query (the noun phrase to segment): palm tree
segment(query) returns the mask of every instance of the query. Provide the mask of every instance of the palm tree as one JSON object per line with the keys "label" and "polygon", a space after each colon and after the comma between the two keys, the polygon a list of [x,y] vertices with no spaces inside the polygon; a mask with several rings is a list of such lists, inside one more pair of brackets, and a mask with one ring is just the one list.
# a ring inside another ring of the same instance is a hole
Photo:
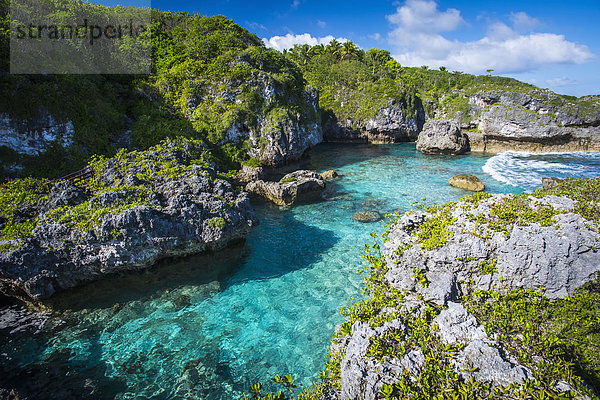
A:
{"label": "palm tree", "polygon": [[350,41],[346,41],[348,42],[344,42],[338,51],[338,54],[341,60],[348,60],[358,56],[359,52],[359,48],[352,42]]}
{"label": "palm tree", "polygon": [[325,53],[326,52],[326,48],[323,44],[319,44],[312,47],[311,46],[310,52],[311,56],[321,55]]}
{"label": "palm tree", "polygon": [[327,46],[327,50],[333,54],[337,54],[341,46],[341,43],[335,39],[332,39]]}

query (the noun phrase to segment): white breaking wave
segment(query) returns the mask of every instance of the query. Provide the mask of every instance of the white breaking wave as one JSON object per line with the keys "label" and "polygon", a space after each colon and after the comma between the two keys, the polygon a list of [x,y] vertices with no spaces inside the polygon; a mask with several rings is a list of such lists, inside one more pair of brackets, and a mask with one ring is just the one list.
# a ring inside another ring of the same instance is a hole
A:
{"label": "white breaking wave", "polygon": [[508,151],[497,155],[489,159],[486,164],[482,167],[483,171],[490,175],[495,179],[510,185],[530,190],[541,187],[541,177],[553,177],[564,178],[569,176],[574,177],[591,177],[600,176],[600,153],[577,152],[567,153],[532,153]]}

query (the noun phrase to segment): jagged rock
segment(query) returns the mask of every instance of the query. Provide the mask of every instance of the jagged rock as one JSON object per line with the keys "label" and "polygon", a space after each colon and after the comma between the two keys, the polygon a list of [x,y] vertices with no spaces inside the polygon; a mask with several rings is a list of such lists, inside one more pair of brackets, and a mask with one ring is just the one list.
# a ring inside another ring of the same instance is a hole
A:
{"label": "jagged rock", "polygon": [[[31,233],[31,237],[7,243],[15,247],[0,253],[0,291],[7,295],[38,300],[48,298],[58,291],[97,279],[106,274],[150,267],[161,258],[183,256],[222,249],[232,242],[243,240],[247,234],[258,222],[250,205],[248,193],[235,191],[229,182],[216,179],[216,172],[208,166],[198,165],[183,166],[178,163],[193,160],[196,154],[189,142],[180,147],[169,141],[161,148],[137,154],[141,158],[128,166],[116,159],[108,160],[96,182],[97,186],[108,185],[106,189],[88,199],[69,183],[56,184],[45,204],[40,204],[36,214],[39,221]],[[73,206],[80,210],[82,206],[98,218],[83,225],[71,224],[69,218],[62,220],[54,215],[58,209],[59,217],[66,211],[59,207],[66,205]],[[138,188],[120,186],[137,178],[139,168],[143,168],[147,177],[143,184],[146,191],[141,196]],[[181,168],[177,174],[165,175],[155,160],[159,158]],[[131,197],[139,198],[132,203]]]}
{"label": "jagged rock", "polygon": [[305,170],[299,170],[286,175],[278,182],[272,182],[259,180],[250,183],[246,186],[246,190],[250,193],[267,199],[280,206],[292,206],[297,200],[320,196],[321,192],[325,189],[325,181],[320,175],[314,172]]}
{"label": "jagged rock", "polygon": [[[424,218],[420,214],[410,225],[401,220],[391,231],[384,249],[387,264],[391,266],[386,276],[389,283],[398,290],[419,293],[425,298],[430,298],[440,304],[476,289],[489,290],[492,286],[501,291],[523,288],[540,290],[551,299],[562,298],[573,293],[590,280],[600,269],[600,253],[596,249],[599,235],[581,215],[573,213],[575,202],[567,197],[547,196],[540,199],[529,196],[527,200],[531,207],[549,206],[562,213],[552,218],[555,225],[545,226],[535,223],[523,226],[515,223],[508,238],[503,232],[489,230],[489,239],[485,240],[473,234],[478,223],[473,219],[487,220],[490,206],[502,200],[503,196],[497,195],[481,201],[476,209],[468,211],[463,210],[460,201],[451,214],[457,220],[447,227],[454,234],[441,246],[432,250],[426,250],[415,244],[403,251],[401,258],[393,252],[405,243],[414,243],[415,223]],[[413,268],[421,269],[431,284],[426,288],[419,284],[413,274]],[[495,265],[496,273],[484,274],[479,269],[480,263],[488,263],[493,259],[497,260]],[[460,282],[456,286],[456,293],[450,282]],[[485,223],[479,225],[485,229]]]}
{"label": "jagged rock", "polygon": [[417,142],[417,149],[425,154],[442,154],[457,155],[469,151],[469,141],[467,136],[462,133],[459,126],[452,121],[440,119],[438,120],[432,120],[426,123],[422,131],[419,135]]}
{"label": "jagged rock", "polygon": [[559,183],[563,181],[562,179],[551,177],[543,177],[542,179],[542,183],[543,189],[552,189],[558,186]]}
{"label": "jagged rock", "polygon": [[339,120],[333,116],[325,121],[323,128],[324,140],[330,142],[348,142],[389,143],[408,142],[415,141],[426,119],[425,112],[421,104],[418,104],[415,116],[407,116],[402,109],[402,104],[395,101],[391,100],[389,105],[379,110],[374,118],[369,119],[365,121]]}
{"label": "jagged rock", "polygon": [[264,172],[262,167],[252,167],[243,165],[240,171],[236,175],[234,179],[239,184],[247,184],[247,183],[263,179]]}
{"label": "jagged rock", "polygon": [[71,121],[58,121],[54,116],[41,111],[39,117],[30,121],[21,120],[4,113],[0,113],[0,146],[5,146],[21,154],[36,155],[46,150],[53,144],[58,144],[65,147],[69,147],[73,143],[74,126]]}
{"label": "jagged rock", "polygon": [[449,185],[462,189],[476,192],[485,191],[485,186],[482,181],[478,178],[472,175],[459,175],[449,179],[448,182]]}
{"label": "jagged rock", "polygon": [[[406,328],[400,320],[393,320],[376,329],[371,328],[367,322],[356,321],[352,327],[352,335],[346,345],[346,352],[341,364],[340,374],[341,378],[341,399],[362,400],[376,400],[383,384],[392,383],[397,376],[396,374],[402,369],[401,365],[390,363],[381,364],[372,359],[366,359],[367,351],[370,345],[370,339],[375,336],[382,336],[391,329],[405,332]],[[418,353],[413,353],[410,358],[402,361],[416,371],[424,362]]]}
{"label": "jagged rock", "polygon": [[382,217],[380,213],[376,211],[372,211],[366,210],[368,211],[361,211],[357,212],[352,215],[352,220],[359,222],[366,223],[372,223],[380,221]]}
{"label": "jagged rock", "polygon": [[[285,89],[275,78],[271,72],[255,70],[253,78],[245,81],[243,86],[252,93],[259,93],[263,102],[270,105],[267,111],[258,114],[255,121],[244,121],[242,117],[232,121],[230,126],[225,129],[224,138],[221,143],[238,144],[244,142],[249,143],[248,155],[261,161],[262,165],[270,167],[278,167],[300,159],[309,149],[323,141],[323,134],[320,122],[320,113],[318,91],[309,87],[302,87],[298,95],[291,99],[283,93]],[[243,96],[238,83],[229,80],[211,83],[211,87],[197,92],[202,93],[201,97],[192,97],[188,99],[188,108],[186,115],[190,116],[206,112],[202,106],[206,101],[218,103],[225,101],[246,102],[247,98]],[[252,67],[252,61],[239,59],[236,63],[245,67]]]}
{"label": "jagged rock", "polygon": [[[422,249],[415,233],[431,214],[420,211],[408,213],[401,217],[392,228],[382,251],[388,270],[384,278],[388,285],[402,293],[403,305],[398,309],[383,309],[372,321],[378,321],[382,315],[400,311],[422,319],[432,302],[443,309],[431,322],[433,334],[442,345],[455,346],[456,351],[448,360],[457,374],[465,381],[473,380],[497,386],[518,385],[534,378],[531,370],[520,364],[501,343],[494,340],[477,320],[460,302],[463,295],[470,295],[475,289],[494,290],[506,293],[517,288],[537,289],[551,299],[563,298],[590,281],[600,269],[600,254],[594,247],[600,236],[585,219],[571,211],[577,206],[575,201],[567,197],[547,196],[541,198],[525,197],[532,208],[547,206],[565,213],[554,216],[555,226],[545,226],[535,223],[523,226],[516,223],[507,237],[501,232],[490,233],[485,239],[474,234],[476,224],[485,224],[491,206],[503,200],[504,196],[497,195],[480,201],[478,205],[470,208],[467,203],[460,202],[454,206],[451,215],[454,219],[448,228],[452,233],[445,244],[432,250]],[[401,357],[367,357],[369,347],[377,337],[382,340],[388,329],[396,329],[404,336],[412,329],[397,319],[378,328],[358,319],[352,326],[351,334],[335,339],[330,349],[333,355],[343,355],[340,367],[340,391],[332,390],[329,398],[346,399],[377,399],[383,384],[395,384],[406,371],[413,382],[423,370],[426,358],[419,346]],[[492,273],[481,270],[481,265],[496,259]],[[562,381],[554,387],[558,390],[567,391],[573,389]],[[424,274],[428,284],[423,284],[415,269]]]}
{"label": "jagged rock", "polygon": [[447,309],[441,312],[434,320],[440,329],[437,334],[445,345],[467,344],[455,355],[454,366],[467,382],[471,376],[481,382],[490,382],[502,385],[508,385],[514,383],[521,383],[525,380],[533,378],[531,372],[526,368],[520,365],[515,365],[503,358],[498,350],[501,346],[487,336],[484,328],[476,320],[462,305],[450,302]]}
{"label": "jagged rock", "polygon": [[473,116],[471,129],[476,127],[478,132],[468,133],[472,150],[497,153],[509,150],[517,150],[533,152],[568,151],[600,151],[600,98],[596,96],[588,96],[574,103],[551,92],[541,90],[531,94],[505,91],[482,92],[470,97],[469,103],[472,108],[468,114]]}
{"label": "jagged rock", "polygon": [[332,170],[326,171],[320,174],[323,179],[327,180],[331,180],[337,178],[339,175],[336,169]]}

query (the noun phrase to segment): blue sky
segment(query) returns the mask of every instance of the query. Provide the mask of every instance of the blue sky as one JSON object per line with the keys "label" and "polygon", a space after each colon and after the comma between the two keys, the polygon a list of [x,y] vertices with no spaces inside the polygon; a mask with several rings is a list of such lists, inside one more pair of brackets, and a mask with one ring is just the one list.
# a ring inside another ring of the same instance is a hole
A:
{"label": "blue sky", "polygon": [[514,1],[412,0],[393,1],[319,0],[294,0],[253,2],[234,0],[197,1],[189,0],[153,0],[152,7],[166,10],[196,12],[206,15],[225,15],[265,40],[269,46],[279,49],[289,47],[296,43],[315,43],[327,41],[332,37],[351,40],[364,49],[375,47],[389,50],[401,64],[412,66],[429,65],[432,69],[443,65],[449,69],[484,74],[486,69],[494,69],[493,74],[514,77],[560,93],[573,95],[600,94],[600,0],[557,1],[553,0]]}

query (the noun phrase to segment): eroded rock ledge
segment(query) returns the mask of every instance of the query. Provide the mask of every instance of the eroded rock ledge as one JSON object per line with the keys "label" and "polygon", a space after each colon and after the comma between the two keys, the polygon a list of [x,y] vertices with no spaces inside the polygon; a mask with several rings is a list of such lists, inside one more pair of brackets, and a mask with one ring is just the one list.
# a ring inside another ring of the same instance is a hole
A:
{"label": "eroded rock ledge", "polygon": [[[539,312],[542,319],[530,315],[553,304],[570,304],[588,295],[584,285],[596,281],[600,266],[598,218],[599,204],[593,200],[595,191],[600,187],[600,180],[565,180],[553,189],[515,196],[493,195],[481,193],[465,197],[459,202],[398,215],[384,236],[386,244],[366,248],[371,274],[365,279],[370,298],[345,310],[347,320],[337,328],[331,348],[324,394],[331,399],[357,399],[402,398],[468,391],[470,398],[486,398],[491,394],[520,398],[543,392],[589,399],[591,386],[580,378],[571,378],[578,372],[553,353],[541,351],[553,335],[565,327],[564,323],[550,321],[552,314]],[[506,319],[522,314],[523,321],[496,323],[503,311],[499,304],[509,307]],[[522,324],[522,334],[510,338],[511,325]],[[577,324],[585,324],[591,321],[578,320]],[[558,341],[551,348],[561,348]]]}
{"label": "eroded rock ledge", "polygon": [[94,178],[77,186],[67,180],[53,185],[45,181],[32,180],[16,181],[3,187],[3,195],[14,210],[3,210],[0,264],[0,290],[7,295],[37,300],[46,299],[58,291],[97,279],[106,274],[150,267],[161,258],[187,255],[222,249],[232,242],[243,240],[247,234],[258,222],[250,205],[247,193],[237,191],[226,181],[219,179],[202,143],[183,139],[168,141],[145,152],[121,152],[113,159],[98,158],[89,166],[95,170]]}

